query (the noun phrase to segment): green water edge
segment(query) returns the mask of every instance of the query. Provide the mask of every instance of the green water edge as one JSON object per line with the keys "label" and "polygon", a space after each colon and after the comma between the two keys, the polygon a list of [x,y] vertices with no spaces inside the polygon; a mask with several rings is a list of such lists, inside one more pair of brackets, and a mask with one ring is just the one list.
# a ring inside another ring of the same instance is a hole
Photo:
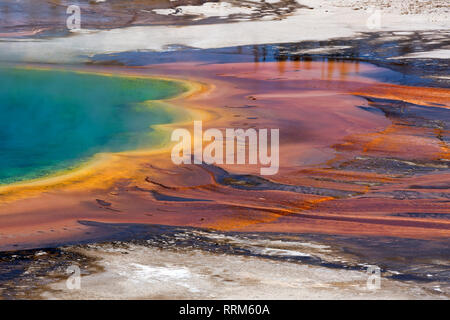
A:
{"label": "green water edge", "polygon": [[171,98],[188,91],[187,85],[181,82],[159,79],[113,75],[107,75],[61,70],[46,70],[16,67],[0,67],[0,185],[4,185],[31,180],[51,177],[80,167],[88,163],[96,154],[106,152],[110,153],[161,147],[169,142],[169,135],[152,127],[153,125],[175,123],[186,119],[190,116],[187,111],[160,100]]}

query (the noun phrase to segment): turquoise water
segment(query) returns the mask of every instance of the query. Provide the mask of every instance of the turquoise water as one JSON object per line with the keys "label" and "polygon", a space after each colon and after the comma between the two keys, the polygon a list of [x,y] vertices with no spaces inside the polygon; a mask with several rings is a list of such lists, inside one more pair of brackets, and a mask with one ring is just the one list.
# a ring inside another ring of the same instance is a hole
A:
{"label": "turquoise water", "polygon": [[160,144],[161,135],[157,135],[149,126],[156,124],[175,122],[176,115],[168,110],[162,103],[147,101],[167,98],[181,93],[186,90],[180,83],[162,80],[106,76],[65,71],[55,71],[12,68],[0,68],[0,184],[4,184],[48,176],[60,170],[70,169],[89,159],[95,154],[101,152],[117,152]]}

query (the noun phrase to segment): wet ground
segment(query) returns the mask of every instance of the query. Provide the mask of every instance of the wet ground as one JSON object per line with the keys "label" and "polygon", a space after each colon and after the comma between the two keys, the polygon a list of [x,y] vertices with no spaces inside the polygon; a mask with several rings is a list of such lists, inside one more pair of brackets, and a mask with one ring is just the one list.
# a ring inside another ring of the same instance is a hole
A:
{"label": "wet ground", "polygon": [[[440,99],[417,103],[371,96],[370,83],[349,82],[352,90],[361,91],[351,101],[350,107],[361,115],[380,122],[387,121],[395,134],[367,133],[376,137],[365,141],[365,135],[343,135],[348,140],[332,146],[339,156],[308,169],[303,166],[293,167],[296,173],[274,178],[238,173],[233,169],[204,164],[191,167],[164,168],[164,160],[145,161],[136,180],[121,180],[105,192],[95,191],[71,204],[64,193],[53,199],[56,194],[46,194],[51,198],[35,206],[29,202],[16,217],[21,229],[21,233],[2,232],[3,247],[13,251],[4,252],[1,258],[1,285],[3,298],[221,298],[240,297],[236,288],[247,288],[251,297],[257,298],[261,290],[267,290],[265,282],[280,268],[289,276],[269,285],[271,289],[278,288],[277,297],[296,298],[347,298],[355,295],[361,298],[448,298],[449,286],[448,242],[446,238],[449,194],[445,176],[449,169],[445,154],[436,159],[434,151],[398,148],[396,143],[410,145],[402,136],[424,137],[426,149],[434,141],[445,146],[448,141],[448,110]],[[303,60],[298,66],[293,61],[268,62],[255,73],[249,72],[253,64],[205,64],[196,68],[208,74],[216,74],[226,65],[228,76],[234,72],[233,84],[249,85],[257,98],[244,93],[245,103],[228,100],[226,107],[220,99],[220,109],[238,116],[230,118],[238,125],[264,119],[256,112],[273,105],[259,96],[272,92],[263,83],[279,81],[282,97],[298,86],[287,77],[297,78],[293,68],[319,70],[321,65]],[[370,264],[380,267],[386,286],[376,295],[368,296],[365,287],[366,270]],[[81,266],[87,291],[75,292],[65,290],[66,269],[75,263]],[[326,88],[338,89],[353,72],[334,73],[344,67],[330,60]],[[219,269],[224,263],[231,271],[238,265],[264,269],[255,279],[245,275],[234,278],[226,271]],[[296,272],[305,272],[308,267],[312,273],[307,275],[310,286],[286,289],[286,285],[297,279]],[[41,223],[28,230],[20,220],[23,213],[41,217]],[[81,216],[96,218],[101,221],[149,221],[141,224],[94,222]],[[109,296],[115,289],[100,284],[120,282],[122,295]],[[166,227],[164,223],[208,226],[212,228]],[[146,285],[156,286],[164,280],[164,291],[145,291]],[[300,79],[303,89],[320,87],[318,82],[309,81],[305,83]],[[345,66],[370,71],[370,65],[353,63]],[[203,287],[195,287],[196,279],[208,277]],[[226,295],[213,288],[226,287],[234,283]],[[56,232],[73,236],[56,241]],[[285,69],[281,76],[275,78],[272,70]],[[70,227],[68,221],[53,222],[67,216],[75,225]],[[398,137],[402,139],[393,143],[377,142]],[[397,72],[385,69],[377,75]],[[20,247],[41,249],[14,251]],[[208,266],[208,271],[201,271],[199,264]],[[290,103],[279,106],[285,108],[295,105]],[[293,127],[293,134],[298,134],[298,127]],[[279,112],[278,117],[283,122],[283,113]],[[174,64],[174,69],[180,72],[179,65]],[[177,293],[180,285],[185,291]],[[361,153],[360,138],[364,149]],[[292,117],[287,108],[286,115]]]}
{"label": "wet ground", "polygon": [[[316,283],[308,288],[314,297],[326,297],[314,291],[319,282],[330,290],[337,290],[332,298],[350,297],[364,289],[367,265],[379,265],[384,280],[388,283],[384,298],[401,297],[406,292],[413,298],[450,298],[450,254],[448,242],[449,190],[448,176],[449,170],[448,150],[450,113],[444,96],[434,95],[439,102],[414,103],[398,96],[394,99],[354,93],[362,101],[358,109],[373,115],[373,120],[390,122],[389,133],[377,132],[369,139],[349,136],[347,141],[331,146],[339,156],[312,169],[297,168],[280,181],[260,177],[254,174],[241,174],[214,166],[201,165],[189,170],[189,175],[206,182],[200,189],[193,181],[167,181],[167,175],[186,177],[186,168],[179,169],[183,173],[145,163],[144,179],[136,181],[122,180],[104,194],[96,191],[81,203],[82,214],[108,220],[124,213],[146,215],[146,220],[172,214],[178,222],[177,212],[185,213],[188,206],[194,214],[178,221],[227,229],[243,225],[241,232],[147,224],[101,223],[79,218],[79,209],[72,218],[70,210],[55,208],[73,219],[82,236],[36,243],[19,243],[20,235],[0,235],[6,250],[0,256],[0,296],[5,299],[28,298],[83,298],[64,290],[67,266],[79,265],[88,284],[87,298],[105,297],[95,290],[98,279],[113,282],[129,272],[131,287],[159,283],[160,279],[149,278],[143,267],[153,265],[148,271],[156,277],[167,275],[162,268],[176,265],[175,278],[167,277],[172,283],[188,282],[186,269],[176,259],[186,259],[186,268],[196,263],[211,264],[212,271],[198,273],[200,278],[213,274],[217,288],[236,281],[236,288],[251,287],[252,282],[260,283],[276,274],[278,266],[291,275],[283,281],[256,288],[255,293],[283,287],[295,278],[295,272],[305,272],[304,267],[317,271],[319,276],[309,274]],[[330,82],[345,73],[346,64],[370,63],[380,67],[360,74],[384,83],[420,87],[449,88],[449,58],[413,57],[414,54],[445,49],[450,45],[448,29],[428,31],[400,32],[393,31],[362,33],[357,37],[320,41],[244,46],[202,50],[173,44],[162,52],[140,51],[99,54],[89,58],[87,65],[107,68],[148,67],[171,72],[166,66],[158,69],[158,65],[185,62],[202,64],[199,69],[213,65],[210,73],[220,72],[220,64],[231,70],[236,62],[254,63],[277,62],[281,74],[276,78],[257,79],[251,89],[276,86],[275,81],[284,81],[283,67],[299,61],[305,70],[308,62],[321,62],[326,65]],[[295,1],[282,1],[276,4],[260,3],[252,14],[231,16],[225,19],[174,14],[160,15],[153,12],[153,8],[168,9],[176,6],[169,1],[136,1],[125,3],[117,1],[81,3],[84,28],[106,29],[134,25],[173,25],[227,23],[242,19],[283,18],[299,7]],[[50,1],[36,4],[32,1],[0,3],[0,35],[20,40],[23,36],[35,39],[69,35],[65,25],[67,1]],[[269,106],[259,97],[228,101],[224,107],[234,114],[236,125],[254,126],[263,116],[246,115],[246,110],[260,110]],[[233,276],[233,267],[246,264],[266,270],[256,280],[246,275],[243,280]],[[124,297],[170,298],[180,288],[176,286],[152,296],[146,290],[139,293],[124,290]],[[32,235],[55,232],[55,226],[38,225]],[[190,287],[180,297],[205,297]],[[131,270],[108,270],[108,266],[121,264]],[[137,262],[140,256],[150,259],[134,267],[125,263]],[[206,2],[182,0],[175,5],[198,4]],[[280,89],[282,93],[297,87],[281,83]],[[230,71],[237,86],[246,82]],[[228,271],[219,268],[221,261],[230,262]],[[223,297],[205,284],[204,291]],[[51,215],[45,207],[39,213],[46,217]],[[316,89],[317,84],[311,81],[305,88]],[[36,249],[16,251],[22,245]],[[316,197],[328,198],[323,202],[315,204]],[[272,227],[287,232],[269,232]],[[144,199],[143,207],[132,207]],[[361,231],[374,232],[370,235],[359,235]],[[213,220],[222,215],[226,221]],[[335,235],[333,230],[349,234]],[[98,286],[107,293],[110,288]],[[413,239],[415,235],[429,239]],[[445,150],[437,156],[435,150]],[[338,282],[341,276],[347,283]],[[386,233],[398,236],[381,236]]]}
{"label": "wet ground", "polygon": [[[80,267],[82,278],[102,274],[109,265],[108,260],[100,260],[96,255],[108,252],[116,252],[125,257],[128,253],[145,254],[146,250],[162,250],[167,253],[186,254],[185,268],[190,269],[189,255],[198,252],[224,260],[223,267],[227,267],[227,257],[236,256],[252,258],[248,261],[265,261],[282,266],[320,268],[330,269],[330,278],[324,277],[323,281],[329,281],[334,277],[332,272],[353,271],[359,273],[359,278],[351,279],[356,288],[350,289],[360,294],[364,293],[365,276],[368,266],[375,265],[381,269],[382,281],[386,281],[386,287],[381,286],[380,292],[385,292],[388,296],[392,285],[397,282],[398,288],[420,288],[422,297],[444,298],[450,295],[448,256],[450,252],[446,240],[434,241],[418,240],[383,237],[350,237],[330,235],[304,234],[250,233],[225,233],[206,229],[143,225],[111,224],[104,224],[85,221],[106,233],[111,242],[72,245],[57,249],[49,248],[2,253],[0,257],[0,293],[3,299],[39,298],[42,294],[57,297],[63,297],[71,293],[63,287],[55,288],[55,282],[64,284],[70,273],[66,272],[69,266],[76,265]],[[149,251],[157,256],[147,256],[156,263],[162,259],[157,252]],[[144,275],[136,281],[146,282]],[[173,265],[174,262],[161,265],[167,267]],[[417,255],[419,251],[426,254]],[[341,297],[346,297],[343,291]],[[275,272],[274,279],[278,277]],[[301,281],[302,275],[297,280]]]}

